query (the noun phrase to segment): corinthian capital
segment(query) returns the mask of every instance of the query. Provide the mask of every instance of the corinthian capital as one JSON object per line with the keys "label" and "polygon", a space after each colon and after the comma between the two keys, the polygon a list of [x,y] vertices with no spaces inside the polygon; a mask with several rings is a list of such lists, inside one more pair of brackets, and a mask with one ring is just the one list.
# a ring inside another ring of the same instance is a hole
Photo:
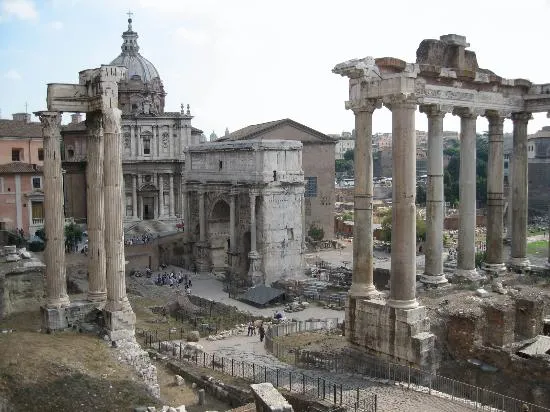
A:
{"label": "corinthian capital", "polygon": [[356,114],[360,112],[368,112],[373,113],[377,109],[382,108],[382,99],[363,99],[361,100],[355,100],[346,102],[346,108],[352,110]]}
{"label": "corinthian capital", "polygon": [[468,107],[458,107],[453,110],[452,114],[458,116],[462,118],[476,118],[481,115],[485,115],[485,110],[476,108]]}
{"label": "corinthian capital", "polygon": [[447,106],[436,104],[424,104],[419,106],[419,111],[426,114],[428,118],[433,117],[444,117],[446,113],[452,112],[452,108],[451,106]]}
{"label": "corinthian capital", "polygon": [[60,134],[61,116],[61,112],[49,111],[40,111],[33,113],[39,118],[43,128],[43,137],[48,138]]}
{"label": "corinthian capital", "polygon": [[533,118],[531,113],[529,112],[515,112],[517,113],[512,113],[511,118],[514,123],[518,122],[521,123],[526,123]]}
{"label": "corinthian capital", "polygon": [[384,105],[390,110],[397,107],[403,108],[416,109],[418,103],[416,97],[413,95],[400,93],[398,94],[391,95],[384,97]]}

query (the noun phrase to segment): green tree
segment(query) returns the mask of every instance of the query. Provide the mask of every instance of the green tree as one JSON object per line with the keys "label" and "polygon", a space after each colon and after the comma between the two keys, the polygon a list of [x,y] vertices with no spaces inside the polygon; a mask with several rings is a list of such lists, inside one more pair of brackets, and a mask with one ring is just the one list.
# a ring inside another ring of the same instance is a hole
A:
{"label": "green tree", "polygon": [[353,176],[354,172],[354,168],[353,161],[342,159],[336,159],[335,162],[335,172],[338,174],[349,176],[349,175]]}
{"label": "green tree", "polygon": [[354,150],[352,149],[348,149],[344,154],[344,160],[353,161],[354,159]]}
{"label": "green tree", "polygon": [[426,186],[422,184],[417,184],[416,197],[416,203],[422,205],[426,204],[427,197],[426,190]]}
{"label": "green tree", "polygon": [[315,241],[319,241],[323,239],[324,237],[324,230],[317,226],[313,225],[309,228],[308,232],[308,236],[312,238]]}
{"label": "green tree", "polygon": [[354,217],[353,212],[346,212],[342,214],[342,217],[343,221],[353,221],[354,219]]}

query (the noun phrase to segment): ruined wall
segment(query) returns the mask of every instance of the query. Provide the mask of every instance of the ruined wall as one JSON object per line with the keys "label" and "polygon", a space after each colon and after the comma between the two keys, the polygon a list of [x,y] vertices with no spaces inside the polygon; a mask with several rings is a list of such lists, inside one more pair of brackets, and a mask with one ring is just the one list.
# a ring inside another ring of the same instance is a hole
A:
{"label": "ruined wall", "polygon": [[40,311],[40,306],[44,301],[44,267],[41,265],[28,268],[17,268],[9,269],[4,273],[0,273],[0,319],[14,313]]}

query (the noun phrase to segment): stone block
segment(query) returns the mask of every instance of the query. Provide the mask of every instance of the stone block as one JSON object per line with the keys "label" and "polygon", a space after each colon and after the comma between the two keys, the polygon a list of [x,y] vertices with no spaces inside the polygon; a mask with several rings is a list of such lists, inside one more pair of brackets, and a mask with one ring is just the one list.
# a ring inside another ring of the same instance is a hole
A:
{"label": "stone block", "polygon": [[272,412],[293,412],[293,408],[283,396],[275,389],[271,383],[262,383],[258,384],[254,384],[250,385],[255,399],[256,409],[257,411]]}
{"label": "stone block", "polygon": [[175,375],[174,378],[174,382],[176,386],[183,386],[185,384],[185,380],[179,375]]}
{"label": "stone block", "polygon": [[50,332],[66,329],[68,326],[65,308],[48,308],[43,306],[41,307],[42,323],[42,327],[45,331]]}
{"label": "stone block", "polygon": [[198,331],[192,331],[188,333],[186,338],[188,342],[198,342],[200,338],[200,335]]}
{"label": "stone block", "polygon": [[396,320],[404,322],[408,324],[413,324],[422,321],[426,319],[426,309],[424,306],[420,306],[412,309],[395,309],[395,314]]}
{"label": "stone block", "polygon": [[516,313],[515,330],[516,340],[529,339],[543,333],[543,321],[544,301],[538,296],[524,296],[516,298]]}
{"label": "stone block", "polygon": [[495,346],[501,347],[510,344],[514,342],[515,312],[514,308],[510,308],[509,306],[486,306],[484,309],[486,319],[485,326],[485,332],[483,338],[484,345]]}

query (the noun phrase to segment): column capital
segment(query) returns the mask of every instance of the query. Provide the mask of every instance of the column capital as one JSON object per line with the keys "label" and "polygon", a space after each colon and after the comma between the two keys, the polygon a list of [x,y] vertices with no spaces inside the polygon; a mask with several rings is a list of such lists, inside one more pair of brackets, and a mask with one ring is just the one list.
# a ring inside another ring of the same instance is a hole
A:
{"label": "column capital", "polygon": [[346,108],[352,110],[356,114],[363,112],[368,112],[372,114],[376,109],[380,109],[382,106],[382,99],[362,99],[360,100],[355,100],[346,102]]}
{"label": "column capital", "polygon": [[485,115],[485,110],[469,107],[457,107],[453,109],[452,114],[456,116],[458,116],[462,118],[474,118],[474,119],[481,115]]}
{"label": "column capital", "polygon": [[502,111],[494,110],[487,110],[485,113],[485,117],[486,117],[489,123],[489,125],[498,125],[498,124],[502,125],[505,119],[510,116],[510,114]]}
{"label": "column capital", "polygon": [[61,112],[53,111],[39,111],[34,113],[39,119],[42,125],[44,132],[42,137],[51,137],[54,131],[57,130],[59,131],[61,123]]}
{"label": "column capital", "polygon": [[428,118],[433,117],[444,117],[448,113],[452,112],[453,107],[448,105],[430,104],[423,104],[419,106],[419,112],[426,114]]}
{"label": "column capital", "polygon": [[516,112],[511,114],[511,118],[514,123],[518,122],[519,123],[526,123],[530,120],[533,119],[532,114],[529,112]]}
{"label": "column capital", "polygon": [[418,106],[417,100],[414,96],[410,95],[402,94],[397,94],[393,95],[385,96],[383,100],[384,104],[389,110],[393,110],[393,108],[405,108],[412,109],[416,110],[417,104]]}
{"label": "column capital", "polygon": [[231,188],[228,193],[230,197],[234,197],[238,195],[240,193],[239,189],[235,188]]}

